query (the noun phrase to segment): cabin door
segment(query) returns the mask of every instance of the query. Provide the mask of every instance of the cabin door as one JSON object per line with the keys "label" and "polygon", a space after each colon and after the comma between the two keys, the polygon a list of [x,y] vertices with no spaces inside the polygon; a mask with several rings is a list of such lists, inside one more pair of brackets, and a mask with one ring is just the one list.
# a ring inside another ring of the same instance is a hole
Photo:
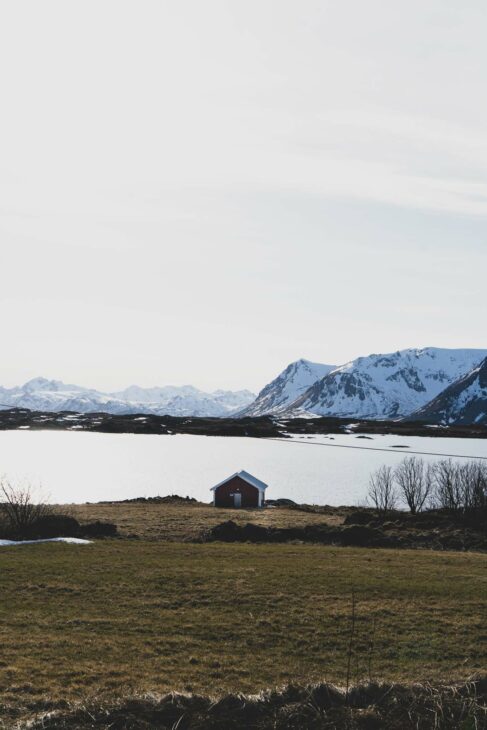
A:
{"label": "cabin door", "polygon": [[241,498],[243,496],[239,493],[234,493],[234,507],[236,508],[240,508],[241,506]]}

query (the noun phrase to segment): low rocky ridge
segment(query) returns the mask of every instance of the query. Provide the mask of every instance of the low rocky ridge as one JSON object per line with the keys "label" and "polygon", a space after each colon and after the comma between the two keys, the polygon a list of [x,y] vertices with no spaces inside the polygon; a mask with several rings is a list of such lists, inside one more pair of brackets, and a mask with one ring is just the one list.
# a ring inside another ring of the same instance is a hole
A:
{"label": "low rocky ridge", "polygon": [[168,504],[177,505],[198,504],[198,500],[190,496],[183,497],[176,494],[172,495],[161,496],[159,495],[151,497],[139,497],[107,502],[99,502],[99,504]]}
{"label": "low rocky ridge", "polygon": [[[387,519],[380,519],[373,510],[363,509],[354,511],[350,510],[341,525],[317,524],[285,528],[268,527],[250,523],[239,525],[231,520],[220,523],[206,532],[201,539],[207,541],[266,543],[281,543],[295,541],[348,547],[423,549],[487,552],[487,514],[471,519],[448,511],[433,510],[413,515],[399,511],[391,513]],[[296,505],[296,509],[327,514],[334,508],[322,507],[300,506]]]}
{"label": "low rocky ridge", "polygon": [[356,420],[352,425],[349,419],[327,417],[305,418],[275,418],[270,416],[235,418],[210,418],[159,416],[144,414],[126,414],[59,412],[33,411],[26,409],[0,409],[0,430],[56,430],[85,431],[99,433],[125,433],[170,435],[183,434],[264,438],[285,438],[291,435],[335,434],[352,432],[358,436],[366,434],[391,434],[409,436],[487,438],[487,425],[482,424],[439,426],[432,427],[423,421]]}
{"label": "low rocky ridge", "polygon": [[487,678],[483,677],[467,683],[458,683],[441,686],[371,683],[351,687],[348,692],[329,684],[321,684],[304,687],[292,686],[251,696],[239,694],[227,695],[217,700],[206,696],[188,695],[173,693],[160,698],[148,697],[128,699],[111,704],[93,704],[89,706],[74,708],[67,706],[37,708],[37,718],[27,724],[17,725],[19,730],[135,730],[228,730],[325,730],[403,730],[410,727],[419,730],[484,730],[487,726]]}

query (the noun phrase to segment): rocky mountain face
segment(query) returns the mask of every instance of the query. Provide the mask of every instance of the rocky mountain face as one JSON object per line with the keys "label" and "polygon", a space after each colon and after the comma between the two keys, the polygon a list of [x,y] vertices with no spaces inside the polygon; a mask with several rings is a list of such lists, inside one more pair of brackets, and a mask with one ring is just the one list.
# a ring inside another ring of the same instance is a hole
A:
{"label": "rocky mountain face", "polygon": [[303,395],[310,386],[333,370],[335,366],[315,363],[301,359],[290,364],[272,381],[261,390],[254,402],[238,414],[242,416],[259,416],[271,413],[276,413],[290,406],[295,400]]}
{"label": "rocky mountain face", "polygon": [[456,349],[424,348],[420,349],[408,349],[388,354],[376,354],[359,358],[339,367],[314,363],[302,360],[292,363],[260,392],[255,401],[237,415],[258,416],[268,414],[294,416],[305,413],[315,415],[373,419],[404,417],[423,407],[458,379],[476,367],[487,355],[487,349]]}
{"label": "rocky mountain face", "polygon": [[480,363],[487,355],[487,350],[426,348],[422,349],[409,349],[389,354],[377,354],[359,358],[336,369],[317,382],[305,393],[290,405],[294,409],[303,409],[319,415],[366,418],[396,418],[406,416],[425,405],[450,385]]}
{"label": "rocky mountain face", "polygon": [[478,424],[487,425],[487,357],[481,364],[446,388],[442,393],[422,408],[408,417],[412,420],[420,420],[432,423],[449,425],[453,424],[458,425]]}
{"label": "rocky mountain face", "polygon": [[254,400],[255,395],[245,390],[235,392],[220,390],[210,393],[206,393],[191,386],[150,388],[142,388],[135,385],[117,393],[104,393],[99,391],[44,378],[36,378],[20,386],[9,389],[0,387],[0,408],[10,408],[15,407],[46,411],[74,411],[82,413],[99,412],[118,414],[151,413],[157,415],[220,417],[233,415]]}

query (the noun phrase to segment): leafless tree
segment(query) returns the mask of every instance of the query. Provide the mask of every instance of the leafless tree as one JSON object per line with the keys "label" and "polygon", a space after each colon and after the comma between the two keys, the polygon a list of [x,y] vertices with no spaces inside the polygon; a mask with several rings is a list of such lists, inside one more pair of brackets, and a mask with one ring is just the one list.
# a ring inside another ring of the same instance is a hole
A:
{"label": "leafless tree", "polygon": [[455,463],[451,459],[438,461],[434,467],[434,503],[436,507],[467,513],[476,512],[487,508],[487,463],[473,460],[462,463]]}
{"label": "leafless tree", "polygon": [[405,457],[403,461],[397,466],[394,472],[394,476],[402,497],[413,515],[423,510],[432,492],[433,482],[433,472],[431,467],[426,465],[422,459],[415,457]]}
{"label": "leafless tree", "polygon": [[459,510],[462,505],[461,487],[459,469],[458,465],[450,459],[445,459],[436,462],[434,469],[434,502],[436,507],[453,510]]}
{"label": "leafless tree", "polygon": [[9,532],[20,533],[33,524],[40,518],[51,514],[51,507],[44,503],[34,501],[34,491],[30,484],[14,484],[4,477],[0,479],[0,516],[3,520],[5,527]]}
{"label": "leafless tree", "polygon": [[483,461],[472,462],[473,469],[472,492],[472,501],[474,508],[486,510],[487,506],[487,462]]}
{"label": "leafless tree", "polygon": [[479,461],[469,461],[462,464],[457,467],[458,492],[459,492],[461,507],[464,512],[471,512],[483,509],[487,506],[487,463]]}
{"label": "leafless tree", "polygon": [[394,508],[397,502],[397,497],[394,480],[394,473],[392,467],[383,465],[370,476],[368,495],[369,499],[374,505],[380,517],[383,517]]}

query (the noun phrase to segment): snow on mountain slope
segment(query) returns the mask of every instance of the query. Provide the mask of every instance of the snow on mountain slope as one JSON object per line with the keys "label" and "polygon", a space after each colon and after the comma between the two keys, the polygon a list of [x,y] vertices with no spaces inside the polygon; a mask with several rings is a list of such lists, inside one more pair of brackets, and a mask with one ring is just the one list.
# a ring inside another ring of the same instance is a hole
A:
{"label": "snow on mountain slope", "polygon": [[357,359],[335,369],[313,385],[290,405],[290,410],[302,409],[318,415],[370,418],[394,418],[405,416],[422,407],[452,383],[478,365],[487,355],[487,350],[425,348],[421,349],[409,349],[389,354],[375,354]]}
{"label": "snow on mountain slope", "polygon": [[212,393],[204,393],[197,390],[195,394],[187,393],[176,395],[161,403],[155,403],[149,404],[150,412],[161,415],[198,416],[214,417],[233,416],[248,404],[254,400],[255,395],[246,390],[238,391],[225,391],[219,390]]}
{"label": "snow on mountain slope", "polygon": [[260,416],[266,414],[278,412],[289,405],[299,397],[314,383],[333,370],[336,366],[314,363],[301,359],[288,365],[286,369],[260,391],[255,401],[237,415],[244,416]]}
{"label": "snow on mountain slope", "polygon": [[110,393],[113,397],[124,401],[154,403],[158,402],[163,403],[168,401],[172,398],[180,396],[192,396],[197,397],[199,391],[191,385],[183,386],[174,386],[152,387],[144,388],[136,385],[132,385],[121,391]]}
{"label": "snow on mountain slope", "polygon": [[443,392],[421,409],[410,415],[410,420],[423,420],[430,423],[449,424],[487,424],[487,357],[480,365],[448,387]]}
{"label": "snow on mountain slope", "polygon": [[218,390],[213,393],[205,393],[191,386],[151,388],[143,388],[132,386],[118,393],[105,393],[95,390],[43,378],[36,378],[20,386],[9,389],[0,387],[0,408],[12,407],[27,408],[32,410],[61,411],[68,410],[86,413],[100,411],[117,414],[148,413],[159,415],[218,417],[232,415],[254,400],[255,395],[245,390],[235,392]]}

